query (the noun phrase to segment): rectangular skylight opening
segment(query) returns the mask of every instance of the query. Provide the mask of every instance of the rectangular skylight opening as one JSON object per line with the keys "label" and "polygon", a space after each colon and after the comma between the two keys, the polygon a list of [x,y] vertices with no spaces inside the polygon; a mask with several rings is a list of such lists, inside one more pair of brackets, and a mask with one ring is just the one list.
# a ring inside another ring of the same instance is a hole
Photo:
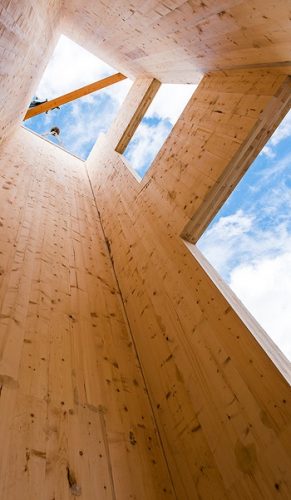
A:
{"label": "rectangular skylight opening", "polygon": [[[105,88],[62,105],[57,109],[51,110],[46,113],[42,113],[23,122],[24,126],[53,143],[57,144],[70,153],[86,160],[99,135],[107,132],[132,84],[131,80],[125,79]],[[33,95],[30,102],[51,100],[119,72],[65,36],[61,34],[53,54],[44,72],[34,96]],[[52,133],[51,129],[59,129],[60,133]]]}
{"label": "rectangular skylight opening", "polygon": [[291,196],[291,112],[289,112],[278,127],[215,217],[197,242],[197,247],[228,285],[287,358],[291,361],[290,315],[291,293]]}
{"label": "rectangular skylight opening", "polygon": [[126,165],[136,174],[138,179],[141,180],[149,169],[158,153],[164,144],[174,126],[195,90],[198,85],[186,84],[162,84],[147,110],[140,123],[123,153]]}

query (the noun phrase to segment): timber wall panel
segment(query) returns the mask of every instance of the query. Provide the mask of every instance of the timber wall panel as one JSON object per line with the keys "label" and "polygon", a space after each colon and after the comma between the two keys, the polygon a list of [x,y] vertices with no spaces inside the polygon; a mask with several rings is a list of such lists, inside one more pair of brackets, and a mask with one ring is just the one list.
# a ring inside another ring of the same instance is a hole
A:
{"label": "timber wall panel", "polygon": [[0,256],[1,276],[0,303],[1,307],[0,328],[0,435],[1,445],[0,470],[0,497],[9,500],[20,498],[27,500],[66,500],[80,494],[87,500],[99,498],[173,498],[174,494],[139,364],[123,311],[121,298],[83,162],[21,128],[12,139],[3,143],[1,151],[1,243]]}
{"label": "timber wall panel", "polygon": [[[113,151],[111,136],[99,140],[87,163],[89,172],[106,236],[109,240],[119,284],[156,415],[178,498],[193,498],[273,499],[276,494],[287,499],[290,493],[291,453],[291,410],[290,387],[261,346],[197,260],[186,247],[179,235],[185,220],[182,203],[196,198],[203,200],[207,191],[203,183],[197,184],[196,160],[200,152],[195,136],[196,108],[200,120],[207,120],[208,136],[213,135],[223,122],[208,119],[213,97],[228,109],[229,132],[231,140],[238,123],[242,124],[238,146],[223,155],[223,162],[218,162],[214,180],[224,172],[244,137],[248,136],[258,118],[280,86],[285,84],[286,77],[279,74],[266,77],[266,88],[260,70],[257,75],[247,73],[242,84],[233,86],[233,82],[239,80],[239,74],[207,76],[195,93],[143,181],[139,185],[122,161],[122,156]],[[184,182],[183,172],[177,177],[176,172],[187,153],[178,141],[183,131],[191,148],[192,160],[187,162],[188,173]],[[120,115],[130,112],[135,88],[121,108]],[[235,105],[240,107],[239,117],[231,116]],[[281,355],[282,371],[287,374],[287,363]],[[243,119],[249,112],[255,115],[250,119]]]}
{"label": "timber wall panel", "polygon": [[10,133],[16,124],[20,122],[25,113],[40,78],[57,41],[57,37],[60,33],[61,9],[62,4],[61,0],[37,0],[2,0],[0,7],[0,72],[1,82],[0,105],[1,114],[0,123],[0,141]]}
{"label": "timber wall panel", "polygon": [[153,77],[164,83],[197,83],[203,73],[220,69],[239,68],[244,69],[264,65],[290,64],[290,6],[287,0],[278,0],[274,2],[267,0],[253,0],[247,3],[240,0],[207,0],[199,3],[192,0],[153,0],[146,2],[139,0],[128,2],[121,0],[115,0],[113,6],[110,0],[95,1],[88,0],[84,6],[77,0],[64,0],[64,32],[73,39],[122,72],[132,78],[142,78]]}

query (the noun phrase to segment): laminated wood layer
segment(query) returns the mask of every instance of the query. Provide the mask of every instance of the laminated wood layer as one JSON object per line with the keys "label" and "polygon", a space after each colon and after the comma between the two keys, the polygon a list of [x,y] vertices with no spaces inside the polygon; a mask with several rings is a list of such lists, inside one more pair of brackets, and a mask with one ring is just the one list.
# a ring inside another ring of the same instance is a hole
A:
{"label": "laminated wood layer", "polygon": [[1,81],[0,104],[0,141],[9,134],[22,119],[34,93],[57,40],[61,18],[61,0],[1,0],[0,5],[0,75]]}
{"label": "laminated wood layer", "polygon": [[84,162],[21,128],[12,139],[2,144],[0,164],[0,272],[1,276],[0,299],[0,498],[7,500],[68,500],[80,495],[85,500],[175,498],[140,366],[123,310],[122,301],[88,179]]}
{"label": "laminated wood layer", "polygon": [[290,2],[283,0],[254,0],[250,1],[236,0],[205,0],[201,1],[185,0],[133,0],[129,1],[117,0],[88,1],[84,3],[74,0],[66,0],[64,7],[64,21],[63,30],[76,41],[123,73],[133,78],[153,77],[163,82],[197,83],[202,73],[219,69],[241,68],[245,69],[256,66],[290,64],[290,46],[291,42],[290,17]]}
{"label": "laminated wood layer", "polygon": [[[109,240],[115,269],[146,380],[178,499],[249,499],[272,500],[277,496],[288,500],[291,489],[291,420],[290,365],[268,337],[194,248],[193,255],[179,236],[184,225],[207,200],[209,190],[228,170],[233,158],[245,149],[249,137],[264,132],[266,137],[272,132],[272,117],[288,102],[288,93],[281,93],[288,83],[287,76],[279,73],[258,70],[244,73],[234,71],[224,75],[210,74],[202,81],[144,179],[140,184],[124,164],[122,156],[114,151],[115,128],[97,143],[87,163],[89,173],[106,236]],[[142,101],[141,83],[136,82],[122,108],[116,122],[126,124],[126,116],[131,115],[138,95]],[[229,179],[229,189],[236,184],[235,168]]]}

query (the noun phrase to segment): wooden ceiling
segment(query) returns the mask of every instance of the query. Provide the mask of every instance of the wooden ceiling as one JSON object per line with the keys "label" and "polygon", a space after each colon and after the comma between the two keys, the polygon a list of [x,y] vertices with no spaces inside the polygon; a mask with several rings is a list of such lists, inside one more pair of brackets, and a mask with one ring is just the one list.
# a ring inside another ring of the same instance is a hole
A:
{"label": "wooden ceiling", "polygon": [[290,65],[291,53],[291,0],[187,0],[132,0],[91,0],[84,2],[77,0],[65,0],[63,32],[68,36],[118,70],[132,78],[147,76],[154,77],[163,82],[196,83],[201,75],[211,70],[262,66]]}

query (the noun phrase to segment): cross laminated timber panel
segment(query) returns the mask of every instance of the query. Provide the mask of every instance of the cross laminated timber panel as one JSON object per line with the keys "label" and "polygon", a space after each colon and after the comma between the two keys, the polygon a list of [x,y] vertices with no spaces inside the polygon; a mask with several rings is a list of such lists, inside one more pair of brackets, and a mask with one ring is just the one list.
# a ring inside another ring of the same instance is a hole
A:
{"label": "cross laminated timber panel", "polygon": [[0,142],[11,133],[15,126],[21,122],[37,84],[42,74],[58,38],[61,18],[61,0],[1,0],[0,5],[0,71],[1,81],[0,104]]}
{"label": "cross laminated timber panel", "polygon": [[91,0],[81,3],[77,0],[65,0],[63,30],[69,36],[123,73],[134,79],[138,78],[154,77],[164,83],[197,83],[201,75],[214,70],[226,70],[232,68],[247,68],[266,65],[290,64],[291,31],[290,26],[290,2],[286,0],[254,0],[250,1],[236,0],[153,0],[149,1],[139,0],[126,1],[122,0],[105,0],[99,1]]}
{"label": "cross laminated timber panel", "polygon": [[0,302],[0,498],[4,500],[68,500],[78,496],[87,500],[106,499],[134,499],[174,498],[170,476],[131,334],[123,310],[122,302],[85,168],[85,163],[21,127],[14,136],[2,143],[0,165],[0,271],[1,277]]}
{"label": "cross laminated timber panel", "polygon": [[291,420],[290,365],[230,291],[215,275],[196,249],[191,253],[180,236],[186,224],[191,224],[204,205],[212,208],[212,215],[234,186],[287,109],[290,95],[290,84],[287,76],[278,72],[257,69],[253,71],[234,71],[208,74],[203,79],[142,182],[138,182],[128,169],[117,149],[123,125],[125,131],[138,101],[142,101],[152,83],[142,79],[135,83],[107,137],[100,139],[88,160],[88,169],[105,233],[109,241],[115,270],[146,381],[178,499],[259,499],[290,498],[291,484]]}
{"label": "cross laminated timber panel", "polygon": [[193,82],[201,71],[223,69],[223,73],[207,74],[143,182],[139,185],[123,163],[121,152],[140,119],[145,97],[153,96],[159,83],[137,81],[108,137],[99,142],[88,164],[95,200],[81,162],[21,129],[1,149],[1,285],[0,496],[6,500],[65,500],[80,494],[88,500],[97,498],[177,499],[214,498],[288,498],[290,494],[290,394],[287,363],[258,326],[249,331],[250,318],[240,305],[224,298],[231,295],[222,283],[219,290],[204,269],[198,252],[194,258],[179,236],[183,234],[195,241],[205,226],[205,212],[213,215],[249,164],[252,148],[257,151],[286,109],[287,78],[279,70],[225,71],[228,67],[283,66],[288,74],[289,41],[287,2],[202,2],[198,5],[185,1],[133,2],[131,8],[124,2],[87,2],[85,7],[75,2],[45,2],[5,0],[1,3],[1,136],[6,137],[23,113],[61,27],[86,46],[128,75],[152,77],[165,81]]}

